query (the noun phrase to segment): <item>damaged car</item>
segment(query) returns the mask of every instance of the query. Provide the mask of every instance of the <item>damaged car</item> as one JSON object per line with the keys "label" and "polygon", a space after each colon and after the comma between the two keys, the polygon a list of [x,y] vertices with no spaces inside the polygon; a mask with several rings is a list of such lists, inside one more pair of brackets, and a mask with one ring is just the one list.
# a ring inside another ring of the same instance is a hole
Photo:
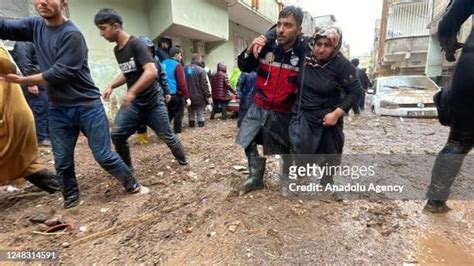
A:
{"label": "damaged car", "polygon": [[437,117],[437,111],[433,99],[434,94],[440,90],[437,84],[427,77],[421,75],[417,76],[400,76],[380,77],[375,79],[367,93],[366,105],[369,110],[378,115],[409,117]]}

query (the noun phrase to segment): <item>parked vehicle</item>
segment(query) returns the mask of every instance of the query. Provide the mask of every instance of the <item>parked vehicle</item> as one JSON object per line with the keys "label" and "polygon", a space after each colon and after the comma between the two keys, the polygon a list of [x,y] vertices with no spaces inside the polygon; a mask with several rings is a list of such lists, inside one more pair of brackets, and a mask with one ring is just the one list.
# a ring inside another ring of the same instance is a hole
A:
{"label": "parked vehicle", "polygon": [[382,77],[375,79],[367,93],[366,104],[369,109],[374,113],[378,115],[412,117],[437,117],[437,110],[433,101],[434,94],[441,89],[432,80],[425,76],[400,76]]}

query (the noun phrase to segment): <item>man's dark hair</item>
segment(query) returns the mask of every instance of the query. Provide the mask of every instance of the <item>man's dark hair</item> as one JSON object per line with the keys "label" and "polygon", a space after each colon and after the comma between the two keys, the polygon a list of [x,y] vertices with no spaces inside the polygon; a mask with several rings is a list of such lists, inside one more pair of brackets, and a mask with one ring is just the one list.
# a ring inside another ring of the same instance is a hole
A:
{"label": "man's dark hair", "polygon": [[357,58],[355,58],[351,60],[351,62],[354,66],[358,67],[360,62],[359,63],[359,59]]}
{"label": "man's dark hair", "polygon": [[98,26],[104,24],[108,24],[112,25],[116,23],[120,25],[121,28],[123,24],[123,21],[121,17],[114,9],[108,8],[102,8],[96,15],[94,21],[97,27]]}
{"label": "man's dark hair", "polygon": [[178,47],[172,47],[170,50],[170,55],[171,57],[175,57],[175,55],[183,53],[181,51]]}
{"label": "man's dark hair", "polygon": [[279,13],[279,17],[277,18],[285,18],[291,16],[293,16],[295,19],[297,23],[297,26],[301,26],[302,25],[303,19],[304,16],[302,11],[301,8],[291,5],[284,7],[283,10]]}

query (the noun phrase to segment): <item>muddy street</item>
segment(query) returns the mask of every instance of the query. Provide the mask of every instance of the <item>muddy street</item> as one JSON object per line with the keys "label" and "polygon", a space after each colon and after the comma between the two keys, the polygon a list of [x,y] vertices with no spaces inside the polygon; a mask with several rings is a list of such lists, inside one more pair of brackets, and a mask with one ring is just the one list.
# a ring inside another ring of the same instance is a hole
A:
{"label": "muddy street", "polygon": [[[189,155],[191,165],[183,167],[178,165],[164,144],[152,135],[149,145],[137,145],[133,136],[131,147],[136,176],[151,192],[147,194],[126,195],[118,183],[111,179],[94,161],[85,141],[81,138],[76,149],[76,170],[81,191],[81,206],[68,210],[63,210],[61,194],[46,195],[25,184],[16,192],[7,192],[3,186],[0,193],[0,249],[26,249],[59,250],[59,263],[72,263],[76,262],[106,264],[145,263],[252,264],[367,263],[425,264],[440,263],[473,265],[474,261],[474,204],[470,201],[448,201],[453,210],[446,214],[436,215],[422,212],[424,201],[418,200],[398,201],[364,200],[337,202],[330,200],[302,200],[280,196],[278,159],[270,157],[266,171],[267,189],[240,195],[238,189],[246,175],[244,151],[233,143],[237,133],[236,120],[218,120],[208,122],[205,128],[186,129],[179,136]],[[346,154],[435,154],[441,149],[448,135],[448,128],[440,126],[435,119],[406,119],[375,116],[365,113],[359,117],[345,117]],[[38,217],[59,217],[71,226],[67,230],[50,234],[41,233],[41,225],[35,222]],[[41,149],[41,160],[54,171],[52,155],[50,149]]]}

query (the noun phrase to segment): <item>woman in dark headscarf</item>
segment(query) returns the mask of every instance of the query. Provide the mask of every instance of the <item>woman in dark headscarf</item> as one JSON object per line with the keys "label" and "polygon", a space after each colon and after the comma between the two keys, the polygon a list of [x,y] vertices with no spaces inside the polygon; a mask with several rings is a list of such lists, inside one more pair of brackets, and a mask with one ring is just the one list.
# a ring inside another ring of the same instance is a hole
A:
{"label": "woman in dark headscarf", "polygon": [[[344,147],[343,117],[357,101],[361,92],[361,86],[356,74],[356,69],[340,50],[342,45],[342,34],[339,28],[333,26],[326,28],[317,28],[315,33],[309,41],[308,46],[311,51],[311,56],[305,59],[298,79],[300,86],[296,102],[293,108],[293,115],[289,129],[290,140],[297,164],[308,162],[304,157],[311,154],[326,155],[317,157],[319,165],[338,165]],[[321,181],[321,185],[332,184],[332,176],[325,176]],[[311,156],[311,160],[313,163],[315,157]],[[346,96],[342,97],[343,91]]]}

